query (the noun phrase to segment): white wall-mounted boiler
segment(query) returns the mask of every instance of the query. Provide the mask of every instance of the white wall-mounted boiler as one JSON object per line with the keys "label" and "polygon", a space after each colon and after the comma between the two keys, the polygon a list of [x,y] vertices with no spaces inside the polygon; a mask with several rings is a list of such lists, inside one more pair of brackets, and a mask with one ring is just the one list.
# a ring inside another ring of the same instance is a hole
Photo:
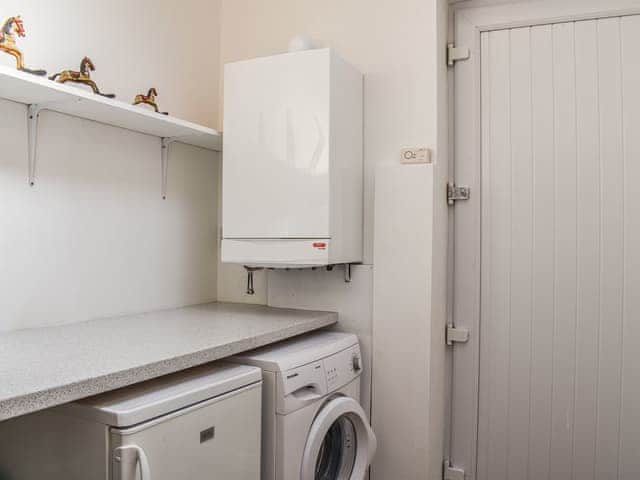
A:
{"label": "white wall-mounted boiler", "polygon": [[363,75],[335,54],[331,49],[317,49],[231,63],[225,66],[222,226],[222,261],[250,266],[285,267],[304,267],[362,262],[363,186]]}

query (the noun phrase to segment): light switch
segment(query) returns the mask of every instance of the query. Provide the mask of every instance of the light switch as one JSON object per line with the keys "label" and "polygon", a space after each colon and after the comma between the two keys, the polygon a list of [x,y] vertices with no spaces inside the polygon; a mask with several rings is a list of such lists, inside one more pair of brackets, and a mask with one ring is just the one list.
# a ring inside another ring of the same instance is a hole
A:
{"label": "light switch", "polygon": [[428,164],[432,163],[431,150],[427,148],[405,148],[401,150],[401,163],[406,164]]}

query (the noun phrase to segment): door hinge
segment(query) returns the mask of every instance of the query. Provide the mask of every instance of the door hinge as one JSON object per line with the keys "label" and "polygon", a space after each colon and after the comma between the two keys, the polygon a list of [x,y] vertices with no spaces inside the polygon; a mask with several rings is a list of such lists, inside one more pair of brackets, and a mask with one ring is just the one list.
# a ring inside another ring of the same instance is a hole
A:
{"label": "door hinge", "polygon": [[456,47],[454,43],[447,44],[447,63],[449,67],[453,67],[456,61],[467,60],[470,58],[471,54],[470,49],[466,47]]}
{"label": "door hinge", "polygon": [[470,187],[466,186],[458,186],[452,182],[447,183],[447,201],[448,205],[453,206],[456,201],[465,200],[469,200],[470,196]]}
{"label": "door hinge", "polygon": [[446,344],[449,346],[452,346],[456,343],[467,343],[469,339],[469,333],[468,329],[462,328],[457,328],[452,325],[447,325],[445,335]]}
{"label": "door hinge", "polygon": [[464,470],[456,467],[452,466],[450,460],[444,460],[443,473],[443,480],[464,480],[465,476]]}

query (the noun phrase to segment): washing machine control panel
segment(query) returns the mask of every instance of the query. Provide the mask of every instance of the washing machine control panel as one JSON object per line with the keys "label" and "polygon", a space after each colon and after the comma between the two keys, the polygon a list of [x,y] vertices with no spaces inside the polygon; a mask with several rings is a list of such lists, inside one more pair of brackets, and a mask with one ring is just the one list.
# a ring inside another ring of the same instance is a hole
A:
{"label": "washing machine control panel", "polygon": [[339,352],[307,364],[291,369],[277,373],[276,380],[276,412],[285,415],[327,396],[358,378],[362,371],[362,358],[360,348],[357,344]]}
{"label": "washing machine control panel", "polygon": [[360,375],[362,367],[361,353],[359,346],[355,346],[324,359],[323,360],[328,390],[330,392],[339,388],[350,382],[355,378]]}

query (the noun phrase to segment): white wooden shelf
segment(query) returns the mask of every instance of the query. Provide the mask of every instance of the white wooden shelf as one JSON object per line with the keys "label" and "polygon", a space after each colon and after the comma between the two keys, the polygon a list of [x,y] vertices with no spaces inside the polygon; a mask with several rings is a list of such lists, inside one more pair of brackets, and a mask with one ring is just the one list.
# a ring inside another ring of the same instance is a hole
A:
{"label": "white wooden shelf", "polygon": [[47,79],[6,67],[0,65],[0,97],[12,101],[29,105],[37,105],[44,109],[74,116],[163,138],[173,138],[183,143],[217,151],[221,151],[222,137],[216,130],[173,117],[164,115],[114,99],[103,97],[73,86],[58,83]]}
{"label": "white wooden shelf", "polygon": [[169,144],[175,141],[215,151],[222,151],[222,135],[213,129],[126,103],[121,101],[100,96],[80,88],[55,82],[47,79],[0,65],[0,98],[28,105],[29,133],[29,184],[34,185],[35,172],[38,116],[41,111],[48,110],[98,122],[162,138],[162,174],[163,178],[162,195],[166,196],[166,177],[168,148]]}

